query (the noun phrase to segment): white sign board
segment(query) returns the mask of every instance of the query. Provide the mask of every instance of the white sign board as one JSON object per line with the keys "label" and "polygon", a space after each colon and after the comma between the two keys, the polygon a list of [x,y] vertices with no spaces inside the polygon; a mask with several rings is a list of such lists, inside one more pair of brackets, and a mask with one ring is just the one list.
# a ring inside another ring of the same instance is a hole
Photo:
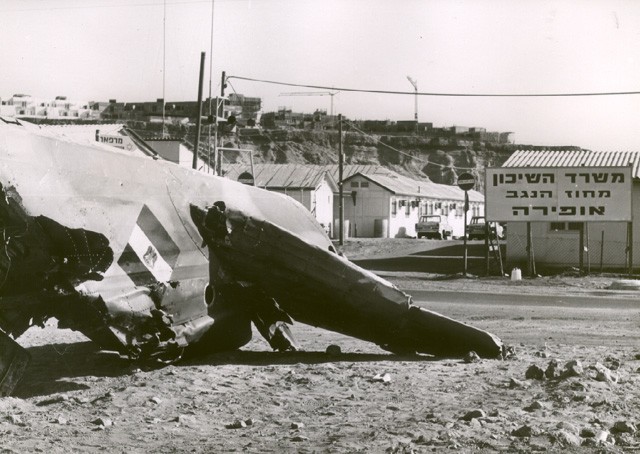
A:
{"label": "white sign board", "polygon": [[131,150],[135,148],[135,146],[131,138],[126,136],[109,134],[96,134],[96,140],[101,143],[113,146],[119,148],[127,150]]}
{"label": "white sign board", "polygon": [[486,218],[490,221],[539,221],[554,222],[631,221],[631,205],[632,183],[631,166],[623,167],[584,167],[542,168],[525,167],[489,168],[486,173],[485,190]]}

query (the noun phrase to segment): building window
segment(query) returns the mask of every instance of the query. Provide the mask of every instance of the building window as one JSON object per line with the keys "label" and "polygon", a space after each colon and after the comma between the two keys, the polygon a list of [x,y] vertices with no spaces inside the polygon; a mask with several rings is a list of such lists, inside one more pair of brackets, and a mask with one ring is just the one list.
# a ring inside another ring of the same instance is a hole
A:
{"label": "building window", "polygon": [[448,216],[449,212],[449,204],[447,203],[442,203],[441,206],[441,214],[445,216]]}
{"label": "building window", "polygon": [[405,201],[405,216],[410,216],[411,206],[411,205],[410,201]]}
{"label": "building window", "polygon": [[358,184],[360,183],[356,181],[352,181],[350,184],[351,187],[353,188],[357,188],[361,185]]}
{"label": "building window", "polygon": [[392,216],[396,216],[397,212],[397,203],[394,199],[391,204],[391,214]]}
{"label": "building window", "polygon": [[363,188],[368,188],[369,186],[369,182],[364,181],[360,183],[360,187]]}
{"label": "building window", "polygon": [[550,230],[555,232],[564,231],[580,231],[582,227],[583,223],[579,222],[550,222]]}

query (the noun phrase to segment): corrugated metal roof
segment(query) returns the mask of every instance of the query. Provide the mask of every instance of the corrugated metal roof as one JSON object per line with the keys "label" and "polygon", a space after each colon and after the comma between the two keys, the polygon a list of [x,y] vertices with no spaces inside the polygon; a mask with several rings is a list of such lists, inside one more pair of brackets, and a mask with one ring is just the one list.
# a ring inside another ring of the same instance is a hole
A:
{"label": "corrugated metal roof", "polygon": [[[318,187],[327,173],[323,166],[319,166],[298,164],[254,164],[254,179],[257,187],[277,189],[281,188],[296,189],[312,189]],[[232,164],[224,166],[224,176],[231,179],[236,180],[242,173],[251,171],[251,166],[244,164]]]}
{"label": "corrugated metal roof", "polygon": [[503,167],[614,167],[632,165],[632,174],[634,178],[640,178],[640,152],[630,151],[600,151],[578,150],[518,150],[512,154],[509,158],[503,165]]}
{"label": "corrugated metal roof", "polygon": [[[396,194],[419,197],[429,197],[448,200],[464,200],[464,191],[455,186],[434,183],[428,180],[416,180],[398,173],[379,165],[344,165],[342,177],[346,180],[357,174],[362,175],[379,185]],[[338,180],[338,165],[279,164],[255,164],[254,168],[256,185],[263,188],[272,189],[298,189],[302,188],[311,189],[316,188],[326,173],[331,178],[334,185]],[[225,177],[237,180],[242,173],[252,171],[248,164],[228,164],[223,167]],[[484,202],[484,197],[479,191],[471,190],[469,194],[469,200],[473,202]]]}
{"label": "corrugated metal roof", "polygon": [[[355,174],[360,173],[364,175],[381,174],[395,173],[384,166],[372,164],[345,164],[343,167],[343,179],[346,179]],[[335,164],[321,166],[327,170],[335,181],[339,181],[339,166]]]}
{"label": "corrugated metal roof", "polygon": [[[426,197],[441,200],[455,200],[464,201],[464,191],[456,186],[440,184],[429,181],[415,180],[396,173],[389,170],[387,173],[377,173],[367,175],[360,173],[358,174],[398,195],[405,195],[413,197]],[[473,190],[469,190],[469,202],[484,202],[484,197],[480,192]]]}

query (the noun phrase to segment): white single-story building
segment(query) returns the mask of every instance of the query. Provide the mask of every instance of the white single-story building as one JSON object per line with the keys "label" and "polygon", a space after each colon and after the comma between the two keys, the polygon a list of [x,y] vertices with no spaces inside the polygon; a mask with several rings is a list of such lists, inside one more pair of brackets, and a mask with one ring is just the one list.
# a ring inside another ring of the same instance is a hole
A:
{"label": "white single-story building", "polygon": [[[252,175],[256,186],[272,191],[282,193],[295,199],[308,209],[329,234],[333,233],[334,193],[338,191],[338,186],[324,166],[296,164],[255,164]],[[229,179],[238,180],[246,177],[251,174],[251,166],[244,164],[232,164],[223,166],[223,175]]]}
{"label": "white single-story building", "polygon": [[[348,223],[348,235],[355,237],[416,237],[415,226],[421,215],[432,214],[440,215],[446,219],[451,227],[453,237],[460,237],[464,235],[464,191],[456,186],[437,184],[427,180],[416,180],[385,169],[379,169],[375,172],[367,174],[358,172],[344,179],[344,207],[345,227]],[[484,196],[477,191],[469,190],[469,209],[467,215],[468,222],[473,216],[484,216]]]}
{"label": "white single-story building", "polygon": [[[640,212],[640,152],[602,152],[581,150],[553,151],[516,151],[501,167],[520,169],[535,168],[580,167],[579,172],[588,173],[591,167],[594,172],[605,167],[631,167],[632,184],[630,185],[632,222],[619,221],[597,222],[530,222],[532,251],[535,264],[539,267],[578,267],[582,262],[584,269],[588,267],[592,270],[607,269],[627,269],[629,265],[629,251],[632,255],[632,266],[637,268],[640,264],[640,219],[634,214]],[[527,249],[527,222],[511,222],[507,224],[507,238],[506,257],[508,266],[517,266],[528,263],[529,256]],[[602,199],[599,204],[620,204],[620,200]],[[582,252],[580,248],[581,229],[583,244]],[[633,248],[627,248],[631,242]]]}

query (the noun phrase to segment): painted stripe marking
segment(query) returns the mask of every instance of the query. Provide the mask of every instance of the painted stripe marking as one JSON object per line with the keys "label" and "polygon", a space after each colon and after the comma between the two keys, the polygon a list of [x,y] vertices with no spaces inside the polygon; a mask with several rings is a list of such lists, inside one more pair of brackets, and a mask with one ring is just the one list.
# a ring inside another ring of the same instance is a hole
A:
{"label": "painted stripe marking", "polygon": [[118,262],[121,267],[129,276],[137,286],[158,282],[166,282],[170,279],[180,251],[166,230],[148,207],[144,205],[135,224],[128,242]]}

